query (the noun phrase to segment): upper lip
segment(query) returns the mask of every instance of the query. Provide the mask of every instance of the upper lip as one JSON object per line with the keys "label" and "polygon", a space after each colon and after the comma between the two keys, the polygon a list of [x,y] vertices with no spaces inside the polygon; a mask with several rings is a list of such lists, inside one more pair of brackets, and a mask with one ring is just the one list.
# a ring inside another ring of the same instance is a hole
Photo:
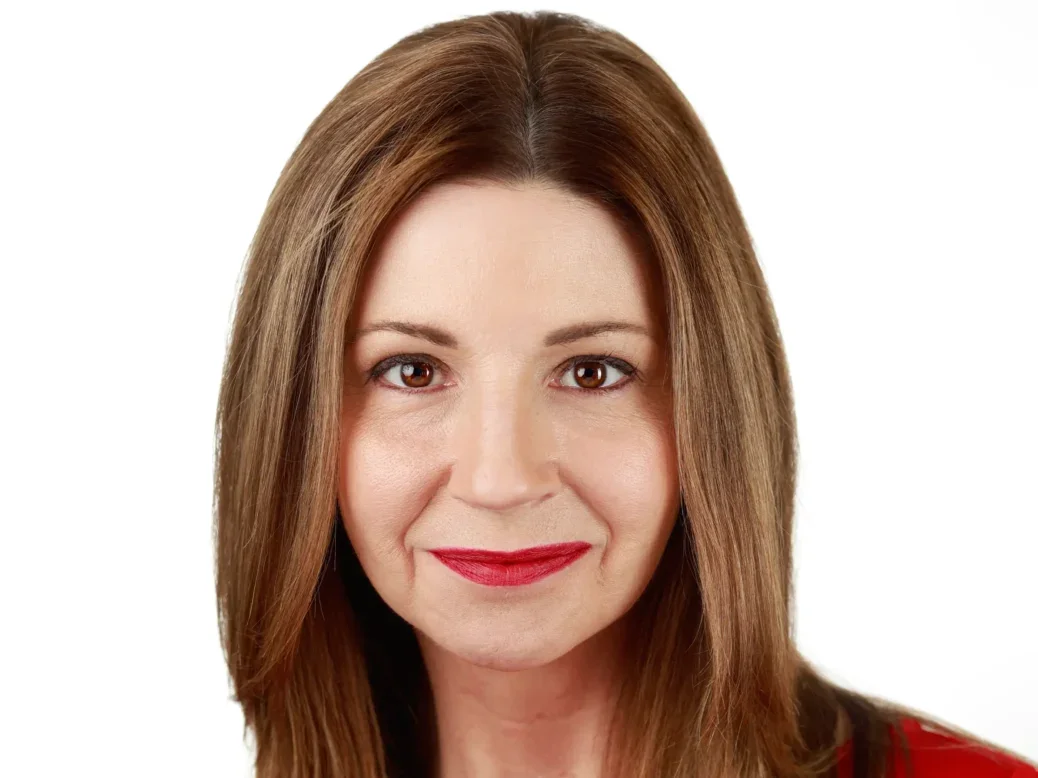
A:
{"label": "upper lip", "polygon": [[461,560],[479,562],[508,563],[537,561],[567,555],[586,550],[591,544],[584,542],[566,542],[520,549],[515,551],[496,551],[484,549],[450,547],[431,549],[431,553]]}

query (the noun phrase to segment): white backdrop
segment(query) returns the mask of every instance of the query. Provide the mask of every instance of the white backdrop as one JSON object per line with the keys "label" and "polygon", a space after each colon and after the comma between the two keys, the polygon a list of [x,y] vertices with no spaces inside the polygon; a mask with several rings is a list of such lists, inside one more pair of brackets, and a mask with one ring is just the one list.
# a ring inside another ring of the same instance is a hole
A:
{"label": "white backdrop", "polygon": [[[551,5],[610,26],[643,46],[680,84],[714,140],[743,207],[778,311],[793,376],[802,455],[796,538],[797,636],[806,654],[839,682],[914,706],[1038,759],[1038,510],[1036,506],[1036,215],[1038,211],[1038,6],[1031,2],[665,2],[592,0]],[[250,764],[217,638],[210,543],[213,425],[220,370],[238,277],[250,239],[279,171],[310,121],[362,65],[401,37],[429,23],[500,8],[473,2],[267,4],[211,1],[169,3],[24,3],[2,12],[0,159],[0,330],[3,344],[0,584],[3,617],[0,775],[247,776]],[[511,10],[537,10],[542,3],[511,3]]]}

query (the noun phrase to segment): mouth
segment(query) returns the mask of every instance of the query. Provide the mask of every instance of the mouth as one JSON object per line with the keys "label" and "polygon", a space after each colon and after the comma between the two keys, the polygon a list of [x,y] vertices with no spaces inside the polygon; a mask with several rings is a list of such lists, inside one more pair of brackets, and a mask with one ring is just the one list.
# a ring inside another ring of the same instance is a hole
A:
{"label": "mouth", "polygon": [[535,547],[508,552],[463,548],[445,548],[433,549],[429,551],[446,566],[467,579],[488,586],[517,586],[533,583],[563,569],[579,559],[591,548],[591,544],[584,542],[574,542]]}

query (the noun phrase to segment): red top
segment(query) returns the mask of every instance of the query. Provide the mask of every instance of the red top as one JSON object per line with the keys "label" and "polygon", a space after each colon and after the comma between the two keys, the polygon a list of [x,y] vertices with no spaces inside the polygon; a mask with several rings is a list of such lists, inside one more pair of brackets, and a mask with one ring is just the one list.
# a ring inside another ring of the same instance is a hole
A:
{"label": "red top", "polygon": [[[968,744],[958,738],[926,729],[915,719],[903,716],[902,721],[916,770],[916,778],[1038,778],[1038,769],[1007,755],[981,746]],[[839,746],[837,778],[851,778],[852,758],[852,745],[849,739]],[[906,778],[907,774],[903,758],[898,752],[891,778]]]}

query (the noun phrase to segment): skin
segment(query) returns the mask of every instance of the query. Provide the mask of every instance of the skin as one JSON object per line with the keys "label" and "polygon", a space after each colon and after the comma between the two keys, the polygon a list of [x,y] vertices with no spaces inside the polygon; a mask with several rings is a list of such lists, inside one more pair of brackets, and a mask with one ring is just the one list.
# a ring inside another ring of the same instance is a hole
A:
{"label": "skin", "polygon": [[[592,202],[539,182],[510,188],[485,182],[449,183],[429,188],[396,220],[382,241],[359,297],[348,349],[337,489],[345,529],[373,587],[393,610],[414,627],[430,675],[439,730],[441,778],[524,776],[600,776],[606,723],[613,710],[624,617],[649,583],[678,514],[679,492],[660,297],[643,253],[608,212]],[[574,564],[538,582],[516,587],[489,587],[466,580],[428,552],[446,546],[510,550],[564,541],[589,541],[593,548]],[[560,327],[605,319],[644,326],[648,333],[613,331],[545,347],[544,336]],[[456,337],[456,348],[390,330],[356,334],[384,319],[434,325]],[[401,364],[374,378],[370,371],[391,356],[407,354],[418,377],[408,383]],[[593,357],[611,353],[638,371],[631,377]],[[590,372],[593,389],[577,382]]]}

